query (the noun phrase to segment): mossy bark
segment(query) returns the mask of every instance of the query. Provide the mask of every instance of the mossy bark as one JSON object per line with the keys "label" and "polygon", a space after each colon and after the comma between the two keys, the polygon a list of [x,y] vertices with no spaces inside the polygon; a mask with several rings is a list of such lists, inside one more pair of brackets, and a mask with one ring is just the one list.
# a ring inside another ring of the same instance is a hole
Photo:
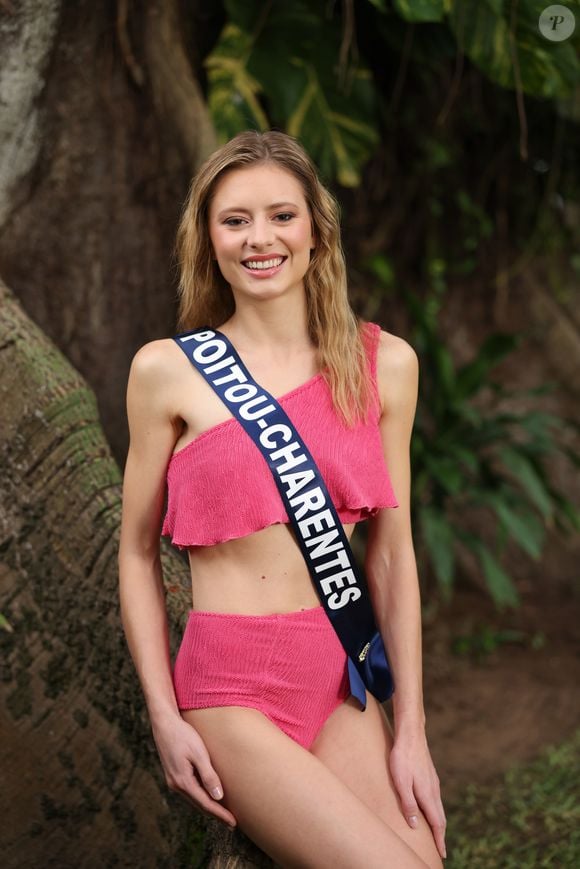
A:
{"label": "mossy bark", "polygon": [[[78,373],[30,320],[4,285],[0,285],[0,359],[3,414],[0,421],[2,571],[0,575],[1,610],[10,629],[1,631],[3,679],[1,765],[5,779],[0,795],[5,834],[2,844],[3,866],[90,866],[119,865],[122,855],[132,854],[133,865],[147,865],[152,855],[170,861],[172,846],[190,822],[190,813],[170,801],[158,775],[140,690],[126,648],[119,620],[116,565],[121,499],[121,476],[100,428],[95,398]],[[186,607],[185,569],[174,556],[164,560],[173,624]]]}
{"label": "mossy bark", "polygon": [[[121,503],[121,475],[102,433],[95,398],[75,369],[25,313],[4,284],[0,283],[0,387],[3,411],[0,420],[0,550],[0,611],[8,622],[0,634],[2,668],[0,766],[3,772],[0,813],[3,820],[2,865],[8,869],[25,866],[91,867],[118,866],[196,866],[204,847],[200,820],[188,805],[166,789],[150,732],[140,688],[126,646],[119,615],[117,585],[117,556]],[[190,601],[188,566],[163,542],[163,572],[174,649]],[[215,867],[225,853],[255,853],[254,863],[238,856],[234,865],[265,865],[251,844],[212,827],[208,839]]]}

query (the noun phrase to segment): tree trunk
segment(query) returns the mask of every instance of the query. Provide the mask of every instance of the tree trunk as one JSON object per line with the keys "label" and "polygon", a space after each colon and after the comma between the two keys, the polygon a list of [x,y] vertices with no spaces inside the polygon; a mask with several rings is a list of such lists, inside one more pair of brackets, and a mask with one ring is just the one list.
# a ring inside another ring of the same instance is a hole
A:
{"label": "tree trunk", "polygon": [[[2,533],[1,611],[11,629],[0,632],[3,651],[1,767],[6,778],[1,791],[1,812],[8,835],[2,844],[3,866],[114,866],[121,855],[131,854],[134,865],[147,865],[152,854],[158,859],[171,856],[171,845],[186,829],[191,813],[169,803],[158,772],[140,691],[125,644],[118,614],[116,558],[120,517],[120,475],[101,431],[94,397],[78,374],[21,309],[4,285],[0,285],[0,335],[3,412],[0,425],[2,508],[0,516]],[[164,558],[165,580],[174,593],[168,596],[174,624],[187,607],[186,571],[176,556]]]}
{"label": "tree trunk", "polygon": [[176,226],[189,181],[201,161],[215,146],[214,132],[194,70],[194,39],[200,18],[194,1],[180,6],[177,0],[149,0],[145,3],[44,0],[4,1],[0,10],[0,273],[35,321],[83,375],[98,396],[101,418],[114,454],[120,463],[127,447],[123,392],[117,382],[126,382],[131,356],[142,343],[172,333],[175,319],[175,271],[171,258]]}
{"label": "tree trunk", "polygon": [[[120,475],[100,428],[95,398],[80,376],[26,314],[4,284],[0,283],[0,364],[3,413],[0,422],[1,489],[0,544],[3,556],[0,572],[0,611],[8,623],[0,633],[2,652],[2,690],[0,764],[4,779],[0,793],[0,812],[6,832],[0,847],[5,868],[56,866],[60,869],[113,866],[192,866],[200,816],[164,785],[148,724],[144,702],[125,643],[118,612],[117,553],[120,518]],[[174,650],[190,601],[188,568],[171,547],[163,545],[163,569]],[[209,837],[216,867],[224,854],[255,854],[251,862],[237,856],[231,866],[268,865],[241,835],[229,835],[213,826]]]}

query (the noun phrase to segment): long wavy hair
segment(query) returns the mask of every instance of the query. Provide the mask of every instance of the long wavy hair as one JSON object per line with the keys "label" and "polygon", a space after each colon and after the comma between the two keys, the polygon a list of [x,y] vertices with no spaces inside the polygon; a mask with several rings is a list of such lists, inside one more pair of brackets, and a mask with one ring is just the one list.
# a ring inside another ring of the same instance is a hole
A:
{"label": "long wavy hair", "polygon": [[319,180],[315,166],[300,144],[292,136],[276,131],[246,131],[237,135],[210,156],[193,178],[181,215],[174,252],[180,269],[179,288],[178,331],[184,331],[204,325],[217,328],[234,313],[235,305],[231,288],[224,279],[213,256],[208,227],[209,206],[219,179],[228,171],[263,164],[273,164],[291,173],[301,184],[314,228],[315,247],[304,279],[306,297],[309,335],[318,352],[318,365],[329,385],[336,410],[348,426],[366,418],[371,396],[368,365],[361,332],[362,324],[351,309],[347,295],[346,269],[340,236],[339,207],[337,201]]}

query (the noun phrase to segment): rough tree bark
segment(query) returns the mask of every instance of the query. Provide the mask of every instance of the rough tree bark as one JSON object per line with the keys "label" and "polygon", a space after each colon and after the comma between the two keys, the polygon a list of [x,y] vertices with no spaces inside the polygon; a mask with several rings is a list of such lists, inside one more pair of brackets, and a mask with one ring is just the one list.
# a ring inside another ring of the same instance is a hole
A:
{"label": "rough tree bark", "polygon": [[214,133],[196,75],[196,39],[204,21],[195,1],[149,0],[145,3],[47,0],[5,0],[0,5],[0,273],[33,318],[74,364],[98,395],[101,418],[116,459],[121,463],[126,447],[123,394],[116,384],[126,378],[132,354],[146,341],[172,333],[175,316],[175,274],[171,254],[179,213],[192,173],[215,145]]}
{"label": "rough tree bark", "polygon": [[[138,684],[125,644],[118,612],[116,556],[120,518],[120,473],[102,434],[94,396],[73,367],[25,313],[4,284],[0,283],[0,387],[3,411],[0,421],[0,550],[0,610],[10,627],[0,631],[2,654],[0,767],[4,778],[0,792],[0,816],[3,820],[2,865],[8,869],[25,866],[91,867],[118,866],[191,866],[194,833],[199,827],[198,817],[178,796],[170,795],[163,783]],[[169,546],[163,546],[163,568],[174,647],[190,602],[187,566]],[[270,865],[242,835],[231,836],[212,824],[208,837],[213,867]]]}
{"label": "rough tree bark", "polygon": [[[76,371],[28,318],[4,285],[0,285],[0,330],[2,413],[0,428],[2,509],[0,514],[2,559],[1,610],[12,630],[0,632],[3,649],[1,768],[6,779],[0,792],[1,810],[7,834],[2,844],[3,864],[10,867],[53,865],[61,867],[115,865],[123,855],[131,854],[135,865],[147,865],[150,855],[170,857],[172,840],[184,826],[186,813],[168,805],[165,790],[153,773],[152,747],[137,683],[128,658],[118,616],[116,555],[120,515],[120,474],[101,432],[94,397]],[[168,600],[174,623],[187,605],[187,589],[182,586],[184,571],[178,558],[165,558],[166,581],[173,591]]]}

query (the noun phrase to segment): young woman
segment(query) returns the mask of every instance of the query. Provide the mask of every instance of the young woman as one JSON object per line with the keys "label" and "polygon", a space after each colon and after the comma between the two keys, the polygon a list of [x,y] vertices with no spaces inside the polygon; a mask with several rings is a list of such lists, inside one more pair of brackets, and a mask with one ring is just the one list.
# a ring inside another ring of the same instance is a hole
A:
{"label": "young woman", "polygon": [[[381,705],[368,692],[366,709],[350,694],[345,652],[321,605],[268,468],[254,444],[172,339],[155,340],[140,348],[132,361],[127,391],[130,446],[125,469],[119,562],[121,610],[128,644],[143,687],[155,740],[169,787],[183,794],[197,809],[243,831],[282,867],[397,869],[443,865],[445,819],[437,778],[426,740],[422,694],[420,601],[410,522],[409,443],[417,400],[418,358],[408,343],[370,323],[359,323],[349,308],[336,202],[320,182],[309,158],[293,138],[278,132],[247,132],[237,136],[209,158],[193,181],[177,237],[181,269],[179,331],[204,325],[217,328],[231,340],[254,379],[280,401],[318,463],[348,537],[359,519],[370,520],[365,570],[376,619],[387,649],[394,680],[394,732]],[[175,665],[171,665],[159,550],[160,531],[189,553],[193,603]],[[162,518],[167,483],[167,512]]]}

